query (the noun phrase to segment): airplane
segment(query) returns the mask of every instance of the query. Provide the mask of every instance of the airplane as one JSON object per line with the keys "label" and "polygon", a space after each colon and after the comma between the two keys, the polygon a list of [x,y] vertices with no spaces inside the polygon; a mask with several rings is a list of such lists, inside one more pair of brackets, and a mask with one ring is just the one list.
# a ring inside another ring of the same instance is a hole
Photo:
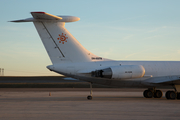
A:
{"label": "airplane", "polygon": [[90,52],[81,45],[75,38],[65,27],[65,23],[79,21],[80,19],[79,17],[71,16],[57,16],[44,12],[31,12],[32,18],[10,21],[11,22],[33,22],[36,29],[42,41],[51,60],[52,64],[47,66],[49,70],[78,80],[85,81],[90,83],[90,95],[87,96],[87,99],[90,100],[92,99],[92,84],[98,84],[102,85],[113,86],[123,88],[143,88],[147,89],[143,93],[144,98],[161,98],[163,95],[162,91],[156,88],[170,88],[175,90],[166,91],[165,98],[172,100],[176,99],[180,99],[180,61],[117,61],[100,57]]}

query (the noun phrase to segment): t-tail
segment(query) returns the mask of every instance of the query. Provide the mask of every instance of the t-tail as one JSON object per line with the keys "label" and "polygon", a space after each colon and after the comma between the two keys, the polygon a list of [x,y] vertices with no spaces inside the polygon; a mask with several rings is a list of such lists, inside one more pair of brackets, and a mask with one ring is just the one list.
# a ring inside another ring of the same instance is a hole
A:
{"label": "t-tail", "polygon": [[83,47],[72,35],[65,27],[65,23],[68,22],[74,22],[80,20],[80,18],[73,16],[57,16],[53,15],[43,12],[31,12],[33,18],[29,18],[20,20],[10,21],[13,22],[33,22],[45,47],[48,54],[53,64],[58,64],[72,62],[70,63],[81,62],[89,62],[98,60],[102,60],[102,58],[95,55],[90,52]]}

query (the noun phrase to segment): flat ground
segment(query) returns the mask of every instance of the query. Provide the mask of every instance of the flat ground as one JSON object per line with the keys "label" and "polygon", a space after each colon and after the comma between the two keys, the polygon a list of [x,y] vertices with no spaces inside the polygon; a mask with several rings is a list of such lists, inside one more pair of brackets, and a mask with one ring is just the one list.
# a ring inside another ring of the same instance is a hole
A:
{"label": "flat ground", "polygon": [[[5,89],[0,89],[0,120],[41,120],[39,119],[46,120],[73,120],[103,120],[136,119],[146,120],[149,119],[180,119],[180,100],[167,100],[164,96],[160,99],[154,99],[156,98],[148,99],[143,97],[142,93],[144,89],[117,89],[107,88],[109,89],[99,88],[93,89],[93,100],[87,100],[86,98],[89,93],[89,89],[83,88],[73,89],[67,88],[59,88],[61,89],[53,88],[49,88],[44,89],[40,88],[7,88]],[[164,95],[166,90],[163,89]],[[51,96],[48,95],[51,94]]]}

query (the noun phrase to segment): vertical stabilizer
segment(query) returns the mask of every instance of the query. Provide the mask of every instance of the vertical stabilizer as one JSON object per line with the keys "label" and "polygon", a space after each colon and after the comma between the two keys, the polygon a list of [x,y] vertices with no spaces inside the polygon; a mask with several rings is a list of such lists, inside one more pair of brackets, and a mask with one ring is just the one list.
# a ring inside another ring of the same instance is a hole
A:
{"label": "vertical stabilizer", "polygon": [[12,21],[13,22],[33,22],[45,47],[48,54],[53,64],[61,63],[74,62],[88,62],[96,60],[96,57],[99,61],[100,59],[100,57],[98,57],[87,50],[77,41],[65,27],[65,23],[68,22],[72,22],[80,20],[80,18],[72,16],[56,16],[43,12],[31,12],[33,18],[28,18],[28,19]]}

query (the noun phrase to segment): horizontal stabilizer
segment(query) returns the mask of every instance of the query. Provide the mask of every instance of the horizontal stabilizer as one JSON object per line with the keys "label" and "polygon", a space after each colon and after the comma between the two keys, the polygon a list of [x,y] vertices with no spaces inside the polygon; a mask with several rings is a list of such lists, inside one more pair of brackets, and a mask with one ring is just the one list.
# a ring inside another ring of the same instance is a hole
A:
{"label": "horizontal stabilizer", "polygon": [[31,13],[33,17],[33,18],[37,19],[41,19],[52,20],[60,20],[63,18],[61,17],[60,17],[50,14],[43,12],[31,12]]}
{"label": "horizontal stabilizer", "polygon": [[9,21],[12,22],[30,22],[45,21],[51,21],[66,22],[73,22],[78,21],[81,19],[79,17],[71,16],[56,16],[48,13],[42,12],[31,12],[31,13],[33,17],[34,18],[30,18],[18,20]]}
{"label": "horizontal stabilizer", "polygon": [[9,21],[10,22],[32,22],[36,20],[33,18],[28,18],[26,19],[17,20]]}

